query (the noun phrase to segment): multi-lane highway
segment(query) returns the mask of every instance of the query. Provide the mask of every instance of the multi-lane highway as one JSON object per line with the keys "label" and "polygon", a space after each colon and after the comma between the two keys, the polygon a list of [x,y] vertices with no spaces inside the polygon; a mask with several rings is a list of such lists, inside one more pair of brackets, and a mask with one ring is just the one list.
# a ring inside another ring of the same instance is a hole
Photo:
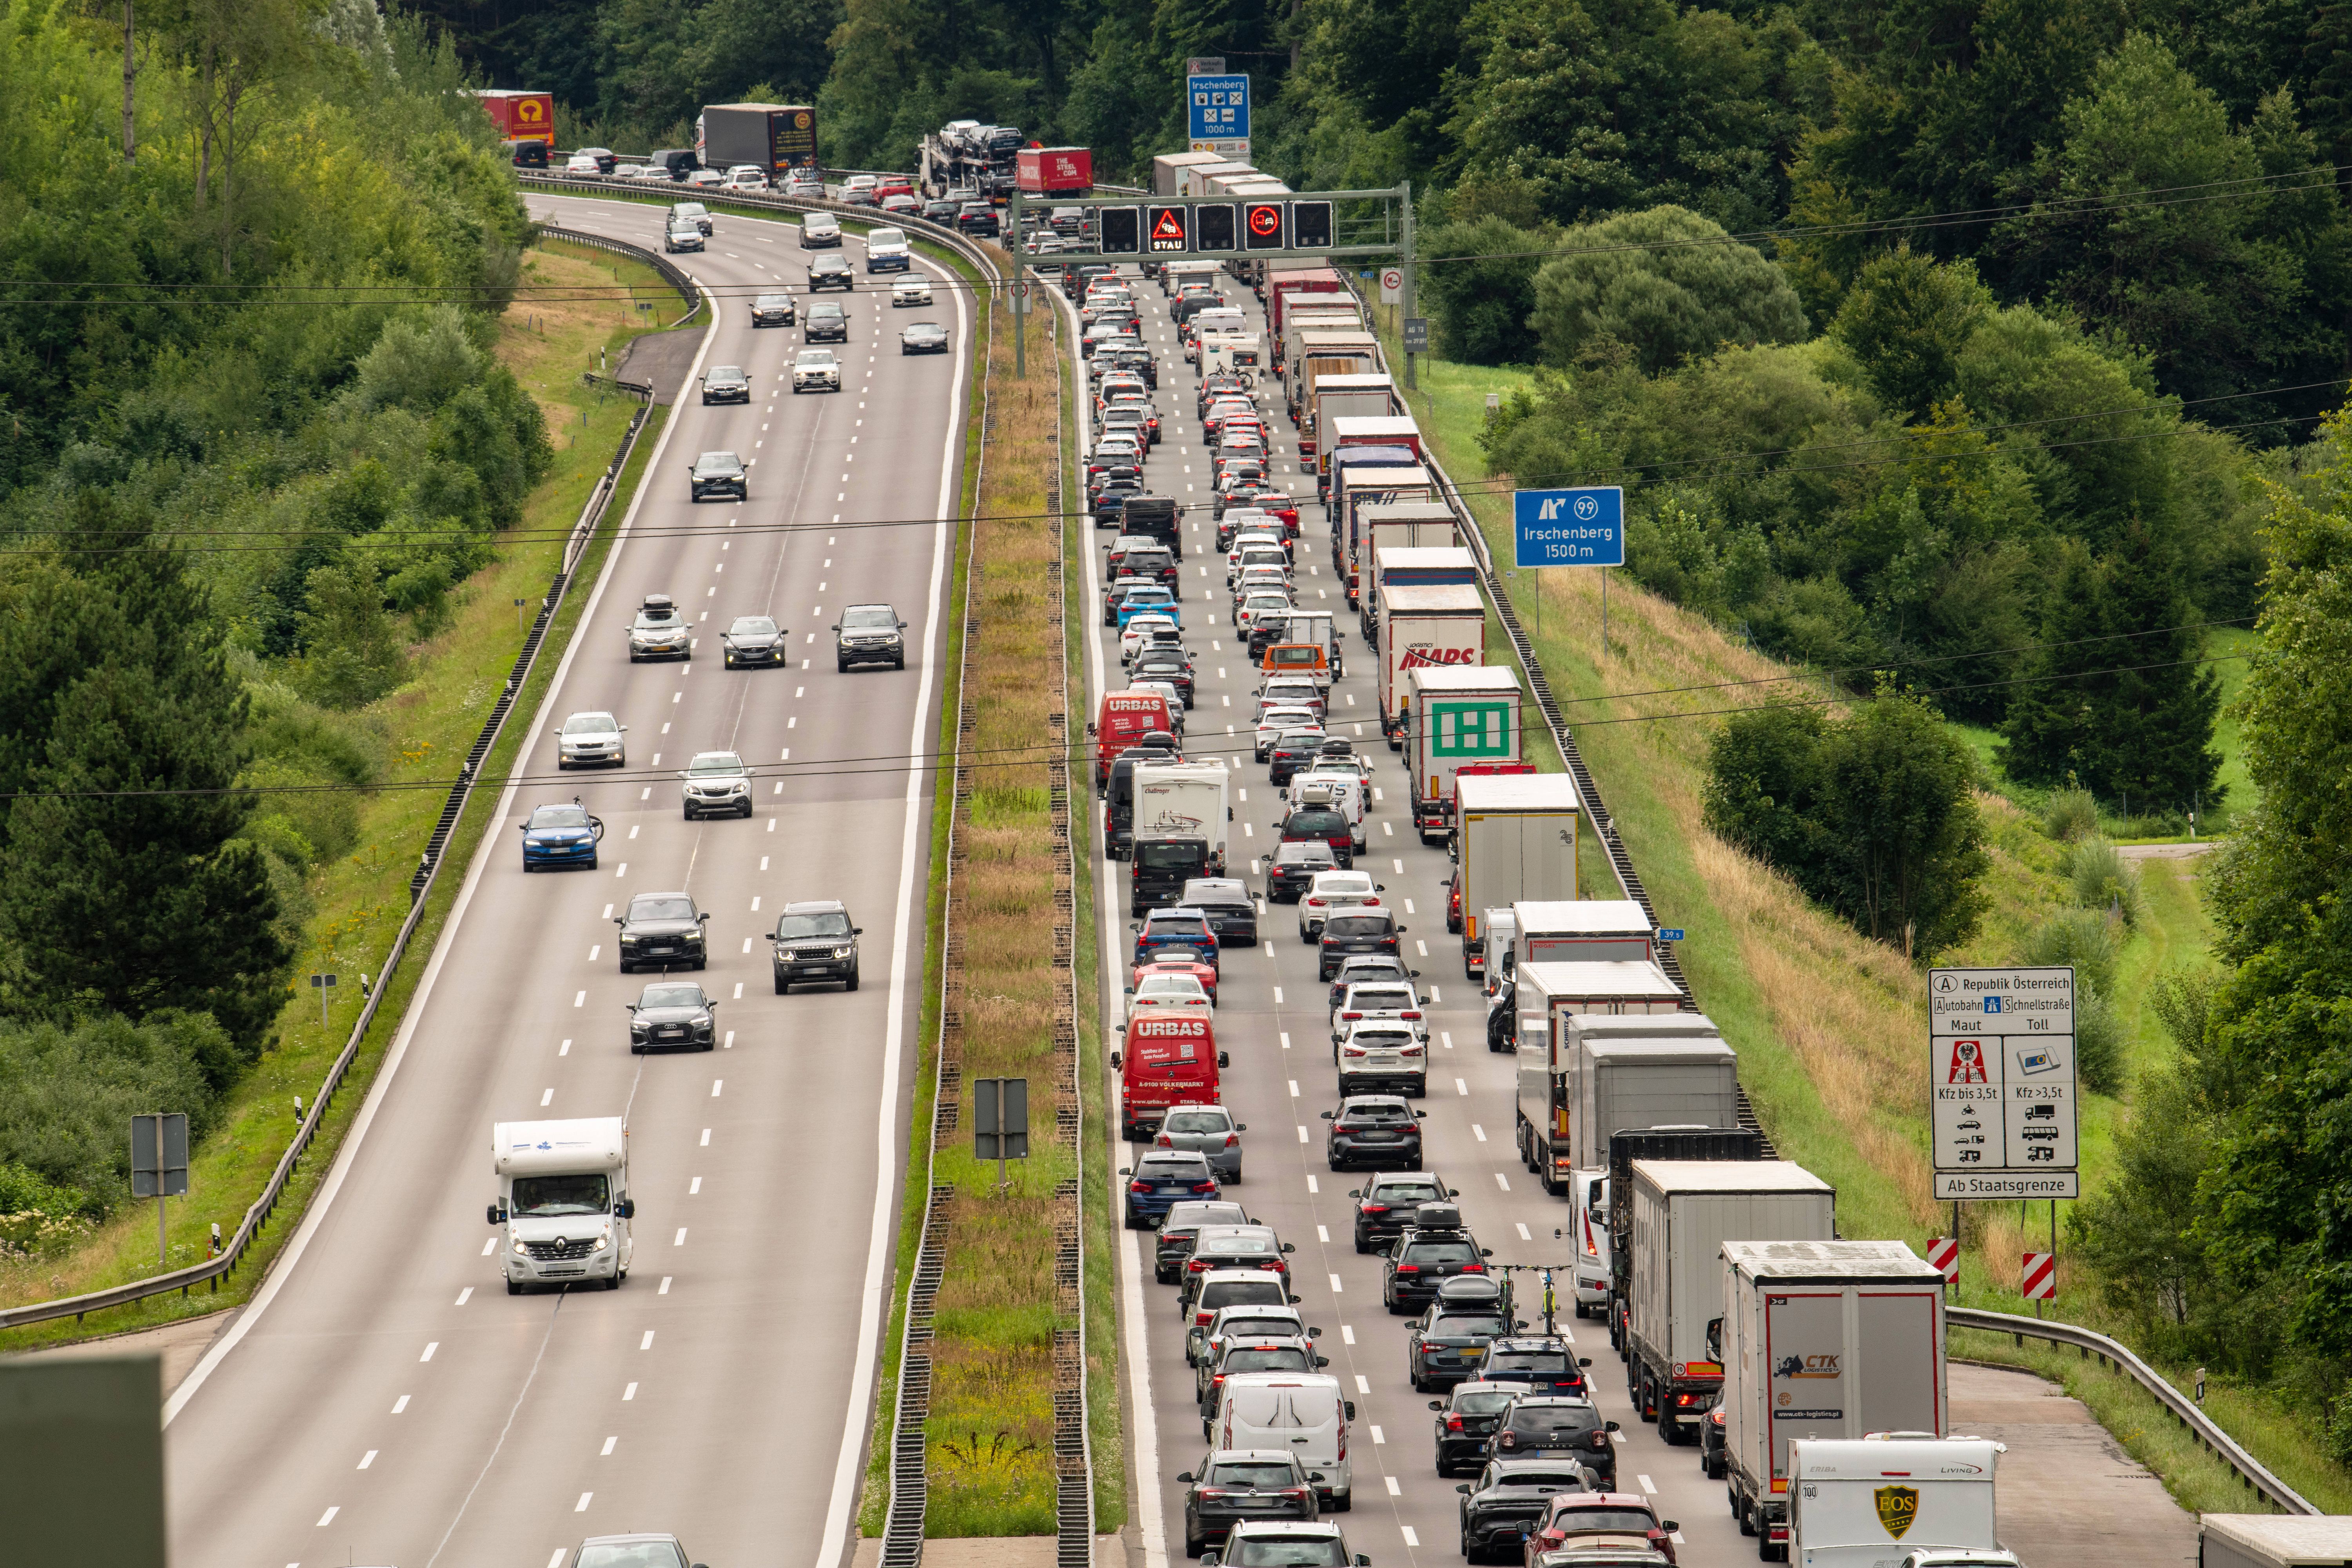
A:
{"label": "multi-lane highway", "polygon": [[[1246,1184],[1227,1191],[1298,1249],[1290,1261],[1306,1320],[1327,1331],[1321,1349],[1355,1405],[1353,1511],[1339,1516],[1352,1546],[1380,1565],[1457,1563],[1457,1480],[1434,1474],[1429,1396],[1413,1393],[1405,1373],[1405,1322],[1381,1307],[1380,1260],[1353,1251],[1349,1192],[1362,1177],[1327,1169],[1319,1112],[1339,1103],[1329,1050],[1328,994],[1287,904],[1264,909],[1260,948],[1225,951],[1215,1027],[1232,1060],[1223,1098],[1249,1127]],[[1374,667],[1331,570],[1328,534],[1311,479],[1297,465],[1277,384],[1257,394],[1276,447],[1276,481],[1304,497],[1295,595],[1304,607],[1330,609],[1348,631],[1348,674],[1333,686],[1329,729],[1376,760],[1368,868],[1403,910],[1404,946],[1433,1007],[1425,1162],[1460,1193],[1466,1220],[1497,1263],[1566,1263],[1567,1204],[1544,1194],[1518,1161],[1513,1139],[1512,1058],[1485,1049],[1483,997],[1462,970],[1459,940],[1444,930],[1444,885],[1452,868],[1443,849],[1423,847],[1411,826],[1402,760],[1384,747],[1375,719]],[[1158,405],[1166,436],[1147,462],[1148,488],[1198,508],[1184,521],[1183,612],[1199,689],[1184,744],[1189,756],[1222,755],[1239,775],[1232,855],[1263,891],[1262,855],[1281,806],[1248,745],[1255,676],[1234,637],[1208,507],[1210,460],[1193,409],[1197,379],[1183,361],[1158,286],[1138,281],[1147,341],[1161,362]],[[1174,1479],[1205,1452],[1172,1289],[1151,1282],[1146,1235],[1128,1230],[1118,1246],[1139,1523],[1148,1568],[1181,1562],[1183,1489]],[[1602,1324],[1575,1322],[1562,1307],[1605,1416],[1621,1423],[1620,1487],[1652,1495],[1663,1515],[1681,1523],[1680,1561],[1716,1563],[1755,1553],[1729,1519],[1721,1485],[1702,1479],[1694,1448],[1667,1447],[1634,1415]],[[1108,1018],[1117,1021],[1128,944],[1124,863],[1097,862]],[[1087,658],[1094,690],[1121,684],[1115,638],[1097,628]],[[1092,552],[1086,582],[1090,605],[1100,605],[1101,556]],[[1542,1287],[1517,1275],[1522,1317]],[[1248,290],[1228,281],[1227,297],[1248,300]]]}
{"label": "multi-lane highway", "polygon": [[[266,1287],[175,1394],[167,1412],[173,1559],[184,1568],[341,1563],[549,1564],[586,1534],[675,1530],[696,1560],[724,1568],[836,1562],[844,1552],[870,1408],[905,1134],[931,773],[887,763],[933,750],[951,530],[972,309],[942,270],[930,310],[899,309],[859,272],[840,395],[792,395],[787,371],[802,332],[748,325],[748,293],[776,283],[806,299],[793,225],[721,216],[707,253],[681,263],[722,298],[698,367],[734,363],[752,374],[749,406],[679,401],[583,618],[402,1028],[340,1158]],[[637,1251],[623,1289],[508,1296],[487,1224],[493,1121],[625,1115]],[[614,918],[635,892],[682,889],[708,911],[720,1050],[633,1057],[623,1010],[653,975],[617,973]],[[861,989],[772,994],[766,933],[785,900],[842,898],[863,930]],[[533,805],[577,796],[607,826],[597,871],[524,875],[515,829]],[[675,771],[698,750],[735,750],[760,773],[751,818],[684,822]],[[835,673],[827,627],[848,604],[890,602],[908,624],[908,668]],[[554,775],[554,727],[581,710],[610,710],[631,728],[625,773]],[[692,663],[629,663],[624,634],[641,599],[674,595],[700,634]],[[658,206],[533,195],[534,216],[659,248]],[[792,631],[786,668],[724,671],[715,634],[739,614],[770,614]],[[722,447],[751,461],[749,503],[689,504],[684,470],[698,452]],[[951,355],[901,359],[896,329],[920,317],[949,327]]]}

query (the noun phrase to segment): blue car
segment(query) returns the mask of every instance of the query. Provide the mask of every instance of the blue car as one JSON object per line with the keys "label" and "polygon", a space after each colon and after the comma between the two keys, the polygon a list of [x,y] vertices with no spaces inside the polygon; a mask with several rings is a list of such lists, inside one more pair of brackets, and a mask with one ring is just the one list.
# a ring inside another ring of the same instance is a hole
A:
{"label": "blue car", "polygon": [[1152,1228],[1177,1202],[1215,1201],[1221,1194],[1221,1188],[1203,1154],[1188,1151],[1157,1150],[1143,1154],[1131,1170],[1121,1173],[1129,1176],[1125,1200],[1125,1222],[1129,1228]]}
{"label": "blue car", "polygon": [[1148,963],[1162,949],[1180,947],[1194,951],[1197,960],[1221,974],[1217,940],[1206,911],[1197,907],[1181,906],[1151,910],[1132,928],[1137,934],[1131,961],[1138,964]]}
{"label": "blue car", "polygon": [[523,835],[522,862],[525,872],[543,868],[597,868],[599,843],[604,834],[604,823],[585,811],[576,801],[569,805],[542,805],[534,809],[520,829]]}
{"label": "blue car", "polygon": [[1139,587],[1131,589],[1117,607],[1117,626],[1122,631],[1135,616],[1145,613],[1167,615],[1174,621],[1179,631],[1182,628],[1181,611],[1174,595],[1165,587]]}

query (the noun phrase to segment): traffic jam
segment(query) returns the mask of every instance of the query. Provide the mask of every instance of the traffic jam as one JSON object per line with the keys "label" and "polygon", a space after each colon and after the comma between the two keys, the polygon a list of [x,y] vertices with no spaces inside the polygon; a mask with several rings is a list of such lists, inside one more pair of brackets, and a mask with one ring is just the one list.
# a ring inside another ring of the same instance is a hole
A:
{"label": "traffic jam", "polygon": [[[1423,1562],[1426,1552],[1541,1568],[1789,1558],[1792,1438],[1818,1456],[1857,1446],[1873,1466],[1911,1461],[1864,1433],[1944,1434],[1940,1276],[1898,1242],[1839,1241],[1830,1186],[1774,1152],[1742,1110],[1735,1053],[1665,968],[1651,916],[1622,891],[1485,600],[1482,572],[1349,278],[1311,262],[1055,262],[1035,256],[1076,317],[1071,364],[1086,388],[1087,595],[1097,615],[1087,741],[1104,854],[1096,866],[1120,1136],[1117,1171],[1130,1434],[1145,1548],[1241,1568]],[[1819,1367],[1897,1354],[1919,1363],[1860,1392],[1790,1382],[1766,1363],[1801,1331]],[[1926,1489],[1938,1517],[1980,1500]],[[1994,1550],[1927,1562],[2014,1563]],[[1981,1545],[1992,1549],[1988,1463]]]}

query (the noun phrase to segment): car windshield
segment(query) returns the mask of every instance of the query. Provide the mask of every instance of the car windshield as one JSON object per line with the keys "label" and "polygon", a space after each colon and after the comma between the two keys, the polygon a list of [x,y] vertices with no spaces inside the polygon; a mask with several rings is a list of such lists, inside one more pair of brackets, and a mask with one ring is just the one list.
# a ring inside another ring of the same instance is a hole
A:
{"label": "car windshield", "polygon": [[[608,714],[578,714],[566,721],[562,733],[570,735],[614,733],[618,728],[616,721]],[[647,618],[652,618],[652,612],[646,612]]]}
{"label": "car windshield", "polygon": [[[1205,993],[1195,977],[1189,975],[1155,974],[1146,976],[1138,988],[1139,999],[1149,1000],[1162,997],[1181,997],[1189,1000],[1205,998]],[[1186,1130],[1170,1127],[1171,1131]],[[1208,1129],[1191,1129],[1194,1131],[1204,1131]]]}
{"label": "car windshield", "polygon": [[1389,934],[1391,929],[1390,921],[1385,916],[1346,916],[1334,918],[1326,924],[1326,932],[1336,940],[1346,940],[1377,937]]}
{"label": "car windshield", "polygon": [[843,623],[845,629],[895,629],[897,625],[895,612],[887,606],[853,608],[845,613]]}
{"label": "car windshield", "polygon": [[707,379],[710,381],[726,382],[742,381],[745,375],[740,367],[732,366],[718,366],[708,373]]}
{"label": "car windshield", "polygon": [[877,245],[904,245],[906,241],[904,231],[892,227],[877,227],[868,230],[867,238],[868,248]]}
{"label": "car windshield", "polygon": [[791,301],[789,296],[779,294],[767,294],[757,297],[754,302],[755,309],[765,310],[780,308],[789,305]]}
{"label": "car windshield", "polygon": [[1579,1434],[1595,1429],[1601,1423],[1597,1411],[1589,1406],[1569,1405],[1531,1405],[1522,1401],[1507,1418],[1507,1425],[1516,1435],[1542,1436]]}
{"label": "car windshield", "polygon": [[[1222,1370],[1229,1373],[1255,1372],[1311,1371],[1312,1367],[1307,1352],[1296,1346],[1234,1349],[1222,1362]],[[1267,1485],[1287,1485],[1286,1481],[1261,1483]]]}
{"label": "car windshield", "polygon": [[[1171,1111],[1163,1120],[1162,1130],[1171,1133],[1213,1133],[1228,1131],[1231,1127],[1231,1118],[1223,1111]],[[1187,984],[1197,987],[1197,982],[1191,982]]]}
{"label": "car windshield", "polygon": [[1247,1537],[1232,1545],[1223,1560],[1235,1568],[1346,1568],[1349,1560],[1340,1542],[1337,1538]]}
{"label": "car windshield", "polygon": [[696,756],[689,765],[689,773],[695,775],[729,775],[743,773],[743,766],[739,757],[732,753],[706,753]]}
{"label": "car windshield", "polygon": [[703,1005],[704,997],[698,984],[659,984],[648,986],[641,995],[640,1007],[648,1009],[698,1007]]}
{"label": "car windshield", "polygon": [[1160,963],[1200,963],[1202,956],[1200,952],[1189,946],[1176,945],[1157,949],[1153,956],[1155,962]]}
{"label": "car windshield", "polygon": [[1501,1351],[1491,1353],[1486,1363],[1489,1371],[1521,1370],[1549,1373],[1566,1373],[1571,1370],[1569,1358],[1565,1351]]}
{"label": "car windshield", "polygon": [[846,913],[835,911],[812,914],[785,914],[779,921],[776,934],[782,940],[832,937],[845,938],[852,932]]}
{"label": "car windshield", "polygon": [[675,1542],[592,1542],[582,1547],[571,1568],[686,1568],[685,1557]]}
{"label": "car windshield", "polygon": [[529,826],[534,830],[555,829],[584,829],[590,826],[588,812],[577,805],[544,806],[535,809],[530,819]]}
{"label": "car windshield", "polygon": [[1521,1396],[1516,1392],[1458,1392],[1452,1406],[1454,1413],[1470,1415],[1491,1415],[1499,1412]]}
{"label": "car windshield", "polygon": [[1286,845],[1277,857],[1278,862],[1287,865],[1328,865],[1333,861],[1333,853],[1327,844],[1316,843]]}
{"label": "car windshield", "polygon": [[1255,1235],[1202,1237],[1196,1250],[1203,1255],[1212,1254],[1227,1257],[1270,1257],[1278,1255],[1278,1245],[1270,1237]]}
{"label": "car windshield", "polygon": [[1358,1028],[1349,1035],[1349,1044],[1353,1047],[1381,1049],[1396,1049],[1411,1044],[1414,1037],[1409,1032],[1403,1031]]}
{"label": "car windshield", "polygon": [[514,1180],[509,1212],[514,1217],[548,1217],[604,1213],[610,1202],[608,1180],[603,1173],[520,1176]]}
{"label": "car windshield", "polygon": [[1410,990],[1387,987],[1356,987],[1349,997],[1348,1005],[1352,1009],[1402,1010],[1413,1008],[1415,999]]}
{"label": "car windshield", "polygon": [[1136,1174],[1140,1178],[1159,1180],[1195,1179],[1207,1173],[1205,1163],[1198,1154],[1148,1156],[1136,1166]]}
{"label": "car windshield", "polygon": [[[727,471],[740,468],[740,461],[734,454],[726,452],[704,454],[699,460],[698,467],[713,471]],[[650,618],[666,621],[673,617],[667,612],[648,612]]]}
{"label": "car windshield", "polygon": [[810,367],[830,367],[837,362],[832,350],[803,350],[796,357],[796,364]]}
{"label": "car windshield", "polygon": [[842,307],[836,303],[828,302],[812,304],[809,313],[812,319],[822,317],[827,319],[842,318],[844,314]]}
{"label": "car windshield", "polygon": [[1426,1202],[1444,1201],[1444,1192],[1434,1182],[1425,1183],[1383,1183],[1376,1185],[1365,1194],[1368,1200],[1396,1205],[1412,1205]]}
{"label": "car windshield", "polygon": [[633,900],[628,911],[628,918],[633,921],[692,921],[695,914],[690,900],[684,898],[667,898],[649,897]]}
{"label": "car windshield", "polygon": [[1429,1332],[1435,1335],[1453,1337],[1480,1337],[1492,1338],[1507,1331],[1507,1326],[1498,1315],[1487,1313],[1467,1313],[1464,1314],[1446,1314],[1433,1323]]}
{"label": "car windshield", "polygon": [[774,636],[777,632],[776,624],[771,619],[763,617],[740,617],[730,626],[730,634],[737,636]]}

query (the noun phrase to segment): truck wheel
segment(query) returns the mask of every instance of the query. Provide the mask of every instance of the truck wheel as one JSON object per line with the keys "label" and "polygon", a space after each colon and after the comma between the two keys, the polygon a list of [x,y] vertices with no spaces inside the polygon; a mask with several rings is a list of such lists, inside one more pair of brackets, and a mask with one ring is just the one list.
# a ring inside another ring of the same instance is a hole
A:
{"label": "truck wheel", "polygon": [[1728,1506],[1742,1536],[1754,1534],[1746,1507],[1745,1500],[1736,1487],[1727,1485],[1727,1492]]}

